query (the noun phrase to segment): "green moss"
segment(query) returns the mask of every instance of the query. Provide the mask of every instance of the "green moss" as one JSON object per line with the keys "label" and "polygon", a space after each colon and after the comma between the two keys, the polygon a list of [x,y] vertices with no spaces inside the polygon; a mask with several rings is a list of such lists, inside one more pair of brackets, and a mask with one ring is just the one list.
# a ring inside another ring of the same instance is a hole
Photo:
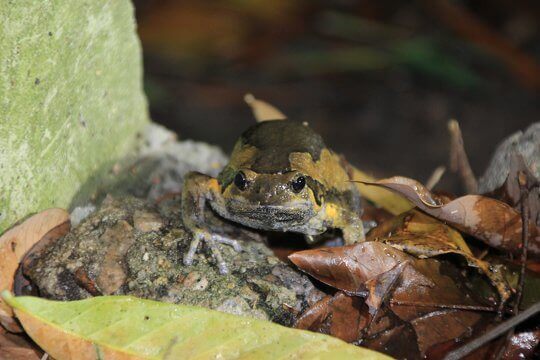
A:
{"label": "green moss", "polygon": [[142,69],[140,45],[136,35],[132,4],[126,0],[83,0],[24,1],[3,1],[0,7],[0,233],[20,218],[49,207],[68,207],[84,183],[87,194],[98,186],[103,175],[117,159],[129,154],[135,142],[136,134],[148,121],[146,100],[142,91]]}

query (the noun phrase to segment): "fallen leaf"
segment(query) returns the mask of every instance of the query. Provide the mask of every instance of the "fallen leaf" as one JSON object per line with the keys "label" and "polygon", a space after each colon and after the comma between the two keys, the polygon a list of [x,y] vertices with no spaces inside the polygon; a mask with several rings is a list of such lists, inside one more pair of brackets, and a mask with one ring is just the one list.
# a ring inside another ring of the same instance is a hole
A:
{"label": "fallen leaf", "polygon": [[363,340],[362,345],[374,350],[390,354],[395,358],[402,359],[421,359],[422,357],[418,348],[417,337],[413,328],[409,323],[405,323],[382,332],[375,337]]}
{"label": "fallen leaf", "polygon": [[353,342],[357,340],[362,331],[368,323],[369,319],[369,315],[367,312],[367,307],[364,307],[364,300],[358,297],[347,296],[345,293],[340,291],[333,296],[326,296],[308,309],[296,320],[294,327],[296,328],[319,332],[333,336],[348,342]]}
{"label": "fallen leaf", "polygon": [[454,254],[464,257],[470,267],[475,267],[484,274],[498,291],[501,301],[505,302],[511,295],[511,289],[504,277],[502,266],[494,265],[475,257],[466,244],[460,233],[434,218],[415,210],[411,210],[381,224],[366,236],[367,241],[379,241],[419,258],[428,258],[446,254]]}
{"label": "fallen leaf", "polygon": [[378,311],[384,303],[392,296],[401,276],[403,274],[405,267],[409,265],[410,261],[405,261],[400,263],[393,268],[379,275],[375,278],[368,280],[365,284],[368,291],[368,295],[366,299],[366,304],[368,305],[370,314],[375,318]]}
{"label": "fallen leaf", "polygon": [[251,108],[254,116],[257,122],[271,121],[276,120],[283,120],[288,119],[282,112],[272,105],[268,103],[261,100],[257,99],[251,94],[246,94],[244,98],[246,102]]}
{"label": "fallen leaf", "polygon": [[[366,306],[348,306],[351,319],[366,319],[362,323],[364,327],[359,333],[356,325],[354,332],[359,334],[358,341],[394,356],[402,354],[398,348],[391,346],[390,342],[400,341],[401,347],[412,347],[407,343],[413,340],[417,349],[410,354],[418,353],[422,357],[428,349],[436,344],[468,334],[471,326],[493,315],[484,315],[483,310],[495,311],[492,307],[483,305],[466,287],[462,286],[464,280],[456,266],[451,269],[452,264],[432,259],[417,259],[384,243],[369,241],[348,246],[301,251],[291,255],[289,259],[302,270],[324,283],[344,291],[346,295],[364,298]],[[307,313],[301,316],[301,323],[319,331],[330,331],[331,327],[340,328],[344,326],[329,316],[332,312],[332,298],[326,298],[319,303],[317,308],[310,309]],[[350,342],[352,332],[342,332]],[[430,324],[436,324],[437,330],[430,330]]]}
{"label": "fallen leaf", "polygon": [[373,177],[356,168],[351,165],[349,165],[347,169],[350,177],[356,184],[362,197],[381,207],[394,215],[400,214],[413,208],[414,206],[404,197],[385,189],[366,185],[378,181]]}
{"label": "fallen leaf", "polygon": [[364,224],[364,229],[366,232],[373,228],[377,227],[382,223],[394,217],[392,214],[382,208],[376,207],[370,203],[366,202],[363,205],[361,218]]}
{"label": "fallen leaf", "polygon": [[[347,246],[300,251],[289,256],[290,260],[300,269],[324,283],[352,295],[367,296],[369,288],[366,284],[404,262],[410,262],[409,266],[404,267],[400,281],[393,292],[391,299],[394,308],[405,310],[417,306],[432,310],[441,306],[445,307],[476,306],[480,305],[467,290],[457,285],[462,279],[456,280],[441,272],[441,262],[433,259],[417,259],[383,243],[369,241],[362,243]],[[410,317],[403,312],[403,317],[406,321]],[[402,308],[398,303],[407,303]]]}
{"label": "fallen leaf", "polygon": [[7,333],[0,327],[0,359],[13,360],[37,360],[41,359],[42,352],[33,345],[30,340],[25,337],[24,334],[13,334]]}
{"label": "fallen leaf", "polygon": [[540,343],[540,330],[535,330],[519,333],[512,336],[504,353],[502,359],[529,359],[535,358],[535,355],[538,356],[538,346]]}
{"label": "fallen leaf", "polygon": [[80,359],[112,358],[135,359],[228,358],[246,358],[269,359],[284,357],[335,359],[363,358],[368,359],[387,359],[387,356],[370,350],[350,345],[338,339],[317,333],[287,328],[270,322],[228,314],[203,308],[170,304],[124,296],[107,296],[69,302],[52,301],[34,297],[14,297],[5,291],[2,295],[7,303],[14,308],[15,313],[29,336],[54,358],[59,360],[75,358]]}
{"label": "fallen leaf", "polygon": [[365,282],[376,277],[381,274],[390,270],[400,263],[414,258],[388,245],[376,242],[366,242],[353,245],[327,248],[320,248],[296,252],[288,257],[298,268],[326,284],[351,294],[366,293]]}
{"label": "fallen leaf", "polygon": [[[517,254],[521,252],[520,248],[522,240],[522,225],[521,214],[505,203],[494,199],[478,195],[468,195],[449,201],[432,193],[421,184],[415,180],[403,177],[393,177],[373,182],[366,181],[363,183],[381,187],[392,190],[408,199],[421,210],[461,231],[477,238],[497,249]],[[531,221],[529,225],[531,237],[530,243],[535,245],[529,248],[533,255],[540,256],[540,252],[535,250],[540,249],[536,244],[540,244],[540,229]]]}
{"label": "fallen leaf", "polygon": [[[53,208],[34,215],[4,233],[0,238],[0,275],[0,290],[13,290],[14,277],[21,261],[26,253],[38,242],[49,234],[56,236],[69,232],[69,215],[65,210]],[[22,331],[13,317],[13,313],[10,307],[0,299],[0,324],[13,333]]]}

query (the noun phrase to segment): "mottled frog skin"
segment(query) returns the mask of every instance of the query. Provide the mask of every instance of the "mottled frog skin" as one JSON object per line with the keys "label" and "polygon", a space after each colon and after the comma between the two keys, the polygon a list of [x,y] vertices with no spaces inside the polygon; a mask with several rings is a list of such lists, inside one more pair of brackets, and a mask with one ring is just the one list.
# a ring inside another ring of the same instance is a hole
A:
{"label": "mottled frog skin", "polygon": [[212,232],[205,226],[204,211],[207,204],[216,213],[226,219],[254,229],[293,232],[304,234],[309,239],[330,229],[340,229],[347,244],[365,240],[361,218],[360,196],[346,169],[345,161],[326,147],[321,137],[306,124],[286,120],[261,122],[247,129],[238,140],[231,154],[230,161],[216,179],[200,173],[192,172],[186,176],[182,198],[182,210],[184,224],[193,234],[193,240],[184,260],[185,265],[190,265],[201,240],[209,246],[222,273],[227,273],[227,266],[220,253],[217,243],[226,243],[239,249],[238,244],[233,240]]}

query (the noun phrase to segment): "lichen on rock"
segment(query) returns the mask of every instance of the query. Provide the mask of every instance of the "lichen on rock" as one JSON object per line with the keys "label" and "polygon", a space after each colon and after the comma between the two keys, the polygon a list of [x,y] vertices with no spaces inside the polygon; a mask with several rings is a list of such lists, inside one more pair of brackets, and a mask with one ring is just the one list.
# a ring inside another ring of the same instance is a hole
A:
{"label": "lichen on rock", "polygon": [[195,263],[191,266],[183,266],[182,258],[191,240],[191,235],[182,226],[178,199],[165,200],[154,206],[143,200],[131,197],[116,199],[109,197],[96,212],[85,219],[66,236],[58,240],[39,257],[25,272],[43,296],[54,299],[71,300],[84,298],[94,295],[128,295],[175,303],[202,306],[235,314],[270,320],[290,326],[294,316],[321,298],[321,294],[307,278],[276,258],[268,247],[249,232],[239,229],[235,236],[240,241],[243,251],[238,252],[228,245],[222,245],[222,254],[229,264],[230,275],[220,274],[209,250],[205,249],[197,254]]}
{"label": "lichen on rock", "polygon": [[2,1],[0,8],[0,173],[0,233],[15,222],[31,213],[52,207],[68,208],[76,197],[85,201],[100,184],[115,162],[132,152],[137,142],[137,136],[149,122],[146,100],[142,88],[142,59],[140,43],[136,34],[133,6],[129,0],[108,0],[104,1],[82,0],[56,0],[52,1]]}

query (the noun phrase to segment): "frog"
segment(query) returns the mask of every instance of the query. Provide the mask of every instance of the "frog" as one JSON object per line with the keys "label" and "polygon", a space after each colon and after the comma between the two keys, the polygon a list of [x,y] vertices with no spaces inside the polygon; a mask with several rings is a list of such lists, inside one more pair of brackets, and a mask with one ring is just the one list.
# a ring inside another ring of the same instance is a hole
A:
{"label": "frog", "polygon": [[306,123],[292,120],[275,120],[256,123],[243,132],[235,144],[229,161],[215,178],[199,172],[190,172],[185,176],[181,199],[182,217],[185,228],[192,233],[192,240],[182,260],[186,266],[191,265],[202,241],[208,246],[222,275],[228,273],[228,268],[219,248],[220,244],[226,244],[241,252],[238,241],[211,230],[205,223],[205,209],[209,208],[213,213],[230,222],[258,231],[273,231],[298,233],[304,235],[308,243],[313,243],[320,235],[332,230],[339,230],[346,245],[365,241],[361,217],[362,207],[359,190],[353,181],[344,157],[330,150],[325,144],[321,136]]}

